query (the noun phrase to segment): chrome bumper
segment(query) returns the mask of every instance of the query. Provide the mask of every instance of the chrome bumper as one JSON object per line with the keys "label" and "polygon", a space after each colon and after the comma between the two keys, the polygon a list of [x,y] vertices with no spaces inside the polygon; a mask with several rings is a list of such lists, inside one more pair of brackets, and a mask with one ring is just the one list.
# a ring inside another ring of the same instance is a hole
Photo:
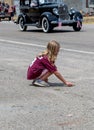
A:
{"label": "chrome bumper", "polygon": [[59,21],[51,21],[51,24],[59,24],[59,22],[62,26],[65,25],[71,25],[77,22],[78,21],[72,20],[61,20]]}

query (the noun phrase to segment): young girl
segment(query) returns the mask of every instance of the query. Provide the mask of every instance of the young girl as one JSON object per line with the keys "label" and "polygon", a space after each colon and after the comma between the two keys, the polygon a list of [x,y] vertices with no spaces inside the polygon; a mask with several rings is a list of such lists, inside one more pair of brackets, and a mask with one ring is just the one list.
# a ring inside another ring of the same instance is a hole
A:
{"label": "young girl", "polygon": [[63,76],[59,73],[56,66],[55,65],[55,61],[57,57],[60,47],[60,44],[54,40],[53,40],[49,42],[47,46],[47,49],[43,52],[38,55],[31,64],[28,69],[27,74],[27,79],[29,80],[33,80],[32,84],[38,86],[42,87],[47,86],[49,86],[48,81],[48,77],[52,75],[53,74],[59,79],[66,85],[70,87],[70,86],[74,85],[72,83],[65,80]]}

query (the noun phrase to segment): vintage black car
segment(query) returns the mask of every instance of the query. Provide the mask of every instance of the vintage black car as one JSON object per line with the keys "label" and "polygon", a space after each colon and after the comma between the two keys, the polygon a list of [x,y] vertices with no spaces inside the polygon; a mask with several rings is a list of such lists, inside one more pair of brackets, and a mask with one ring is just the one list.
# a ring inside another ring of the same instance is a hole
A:
{"label": "vintage black car", "polygon": [[43,32],[47,33],[51,31],[56,27],[61,26],[71,26],[76,31],[80,31],[82,27],[82,25],[83,17],[81,13],[73,8],[72,7],[69,11],[68,8],[68,6],[62,1],[64,0],[20,0],[20,13],[17,19],[16,23],[19,24],[19,27],[21,31],[26,31],[28,25],[29,26],[35,26],[39,28],[42,28]]}

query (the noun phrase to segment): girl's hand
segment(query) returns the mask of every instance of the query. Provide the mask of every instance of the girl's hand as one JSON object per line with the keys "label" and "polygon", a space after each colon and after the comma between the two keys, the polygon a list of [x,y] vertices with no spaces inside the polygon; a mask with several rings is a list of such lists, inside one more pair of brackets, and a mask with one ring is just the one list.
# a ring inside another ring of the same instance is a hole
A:
{"label": "girl's hand", "polygon": [[66,84],[68,87],[74,86],[74,84],[70,82],[67,81]]}

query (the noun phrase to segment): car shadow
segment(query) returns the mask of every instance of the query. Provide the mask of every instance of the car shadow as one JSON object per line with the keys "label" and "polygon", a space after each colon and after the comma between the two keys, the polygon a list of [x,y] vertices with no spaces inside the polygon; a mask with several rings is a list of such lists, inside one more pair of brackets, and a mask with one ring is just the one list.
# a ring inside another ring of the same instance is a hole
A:
{"label": "car shadow", "polygon": [[27,29],[26,32],[30,32],[39,33],[37,32],[45,34],[58,33],[74,33],[85,32],[85,30],[78,31],[70,30],[60,30],[56,29],[51,31],[52,32],[46,33],[44,33],[43,30],[39,30],[37,29],[38,30],[34,29],[30,30],[32,29]]}
{"label": "car shadow", "polygon": [[[47,33],[44,34],[55,33],[62,33],[60,32],[65,33],[74,32],[76,31],[69,29],[71,30],[67,30],[61,29],[62,30],[56,29],[52,30],[51,32]],[[26,32],[35,32],[44,33],[42,29],[27,29]]]}

